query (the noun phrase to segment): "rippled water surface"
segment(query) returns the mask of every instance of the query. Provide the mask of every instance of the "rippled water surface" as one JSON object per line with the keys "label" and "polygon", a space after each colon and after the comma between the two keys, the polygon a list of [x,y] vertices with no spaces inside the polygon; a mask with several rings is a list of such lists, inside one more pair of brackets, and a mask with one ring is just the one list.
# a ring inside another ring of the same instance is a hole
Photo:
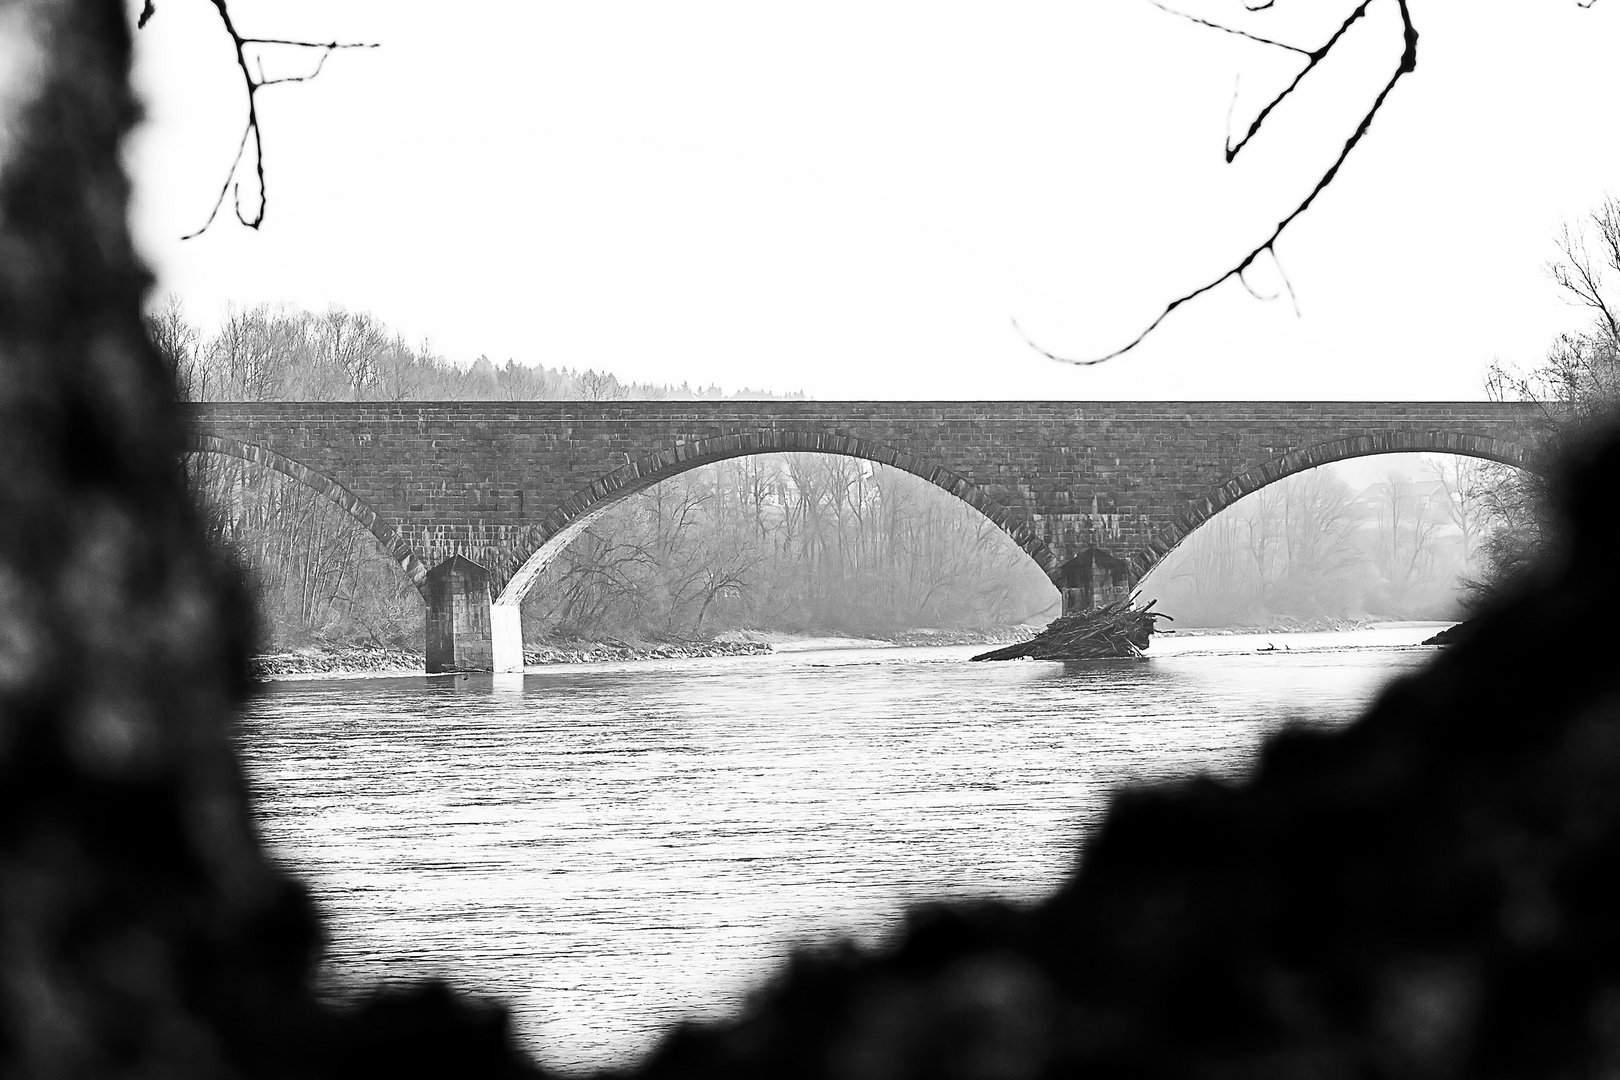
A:
{"label": "rippled water surface", "polygon": [[879,942],[908,901],[982,895],[1034,901],[1060,882],[1117,784],[1204,772],[1240,775],[1264,734],[1291,720],[1344,723],[1390,678],[1423,662],[1433,650],[1413,648],[1434,626],[1402,626],[1346,634],[1157,638],[1149,662],[1070,665],[1024,662],[966,664],[972,648],[826,650],[765,656],[534,669],[528,675],[303,681],[274,684],[250,709],[241,730],[263,832],[276,855],[308,880],[331,924],[329,979],[335,987],[435,975],[511,1002],[521,1032],[542,1062],[560,1068],[629,1063],[675,1018],[724,1016],[794,943],[843,934]]}

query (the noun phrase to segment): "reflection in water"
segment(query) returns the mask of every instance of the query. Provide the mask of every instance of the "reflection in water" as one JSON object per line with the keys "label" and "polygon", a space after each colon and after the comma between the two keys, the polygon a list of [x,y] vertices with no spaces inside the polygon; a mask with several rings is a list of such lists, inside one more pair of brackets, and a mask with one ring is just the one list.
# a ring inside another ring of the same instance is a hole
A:
{"label": "reflection in water", "polygon": [[331,923],[329,978],[335,987],[434,974],[513,1003],[520,1029],[548,1066],[621,1064],[650,1046],[660,1029],[679,1017],[718,1016],[734,1008],[791,943],[842,934],[878,942],[907,902],[938,897],[1038,898],[1060,882],[1114,785],[1198,772],[1239,775],[1263,734],[1294,718],[1332,725],[1351,718],[1383,682],[1431,653],[1409,647],[1435,628],[1413,626],[1347,634],[1287,635],[1288,650],[1255,652],[1275,637],[1160,638],[1149,661],[1072,665],[1026,662],[966,664],[975,648],[867,649],[543,669],[527,675],[287,682],[268,689],[243,718],[243,748],[265,837],[278,856],[309,880]]}

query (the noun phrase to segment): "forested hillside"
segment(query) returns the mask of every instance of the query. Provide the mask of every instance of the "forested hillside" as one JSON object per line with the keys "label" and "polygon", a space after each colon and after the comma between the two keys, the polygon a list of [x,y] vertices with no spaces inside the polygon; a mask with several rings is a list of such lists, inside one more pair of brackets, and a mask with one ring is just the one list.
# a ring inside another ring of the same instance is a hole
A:
{"label": "forested hillside", "polygon": [[427,341],[414,345],[370,315],[333,307],[320,314],[291,306],[260,305],[227,311],[214,332],[206,333],[189,319],[178,298],[166,297],[146,319],[155,342],[173,364],[182,396],[196,401],[308,401],[559,400],[804,399],[804,393],[769,393],[745,389],[727,393],[715,386],[621,383],[612,373],[519,363],[510,358],[498,366],[485,355],[461,365],[437,353]]}

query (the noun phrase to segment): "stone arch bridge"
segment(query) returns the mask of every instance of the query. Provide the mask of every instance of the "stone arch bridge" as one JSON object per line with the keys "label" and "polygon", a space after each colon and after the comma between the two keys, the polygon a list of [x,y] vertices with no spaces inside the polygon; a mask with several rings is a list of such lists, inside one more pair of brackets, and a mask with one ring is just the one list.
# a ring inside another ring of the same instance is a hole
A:
{"label": "stone arch bridge", "polygon": [[280,472],[321,492],[365,526],[419,588],[427,601],[429,670],[522,667],[518,607],[545,563],[598,514],[619,499],[694,467],[738,455],[789,451],[843,454],[893,466],[921,477],[974,506],[1007,533],[1055,581],[1069,611],[1128,589],[1204,520],[1239,498],[1292,473],[1345,458],[1408,451],[1450,452],[1522,467],[1542,415],[1533,404],[1475,402],[635,402],[219,403],[187,405],[189,451],[235,456]]}

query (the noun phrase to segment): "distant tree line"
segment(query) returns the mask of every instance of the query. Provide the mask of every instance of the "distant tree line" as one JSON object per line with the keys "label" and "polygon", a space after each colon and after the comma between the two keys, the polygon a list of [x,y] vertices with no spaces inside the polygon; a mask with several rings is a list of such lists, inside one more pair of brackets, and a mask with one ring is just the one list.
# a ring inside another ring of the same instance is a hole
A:
{"label": "distant tree line", "polygon": [[1164,560],[1143,583],[1143,596],[1153,598],[1183,626],[1269,625],[1285,619],[1362,618],[1446,619],[1460,614],[1459,584],[1470,580],[1481,558],[1482,541],[1499,523],[1488,494],[1502,482],[1503,467],[1465,458],[1438,456],[1423,459],[1419,477],[1397,469],[1358,495],[1331,465],[1280,480],[1245,498],[1206,522]]}
{"label": "distant tree line", "polygon": [[458,364],[437,353],[426,341],[414,346],[373,316],[334,307],[320,313],[280,304],[229,309],[211,334],[190,321],[178,297],[164,298],[146,319],[152,337],[173,365],[183,399],[201,401],[624,400],[804,400],[804,392],[777,394],[744,389],[728,394],[719,387],[623,382],[609,372],[521,364],[510,358],[501,366],[482,355],[470,364]]}
{"label": "distant tree line", "polygon": [[562,554],[536,584],[543,601],[525,607],[527,638],[616,636],[626,628],[654,636],[675,637],[739,628],[884,633],[915,627],[977,628],[1010,624],[1056,612],[1057,592],[1045,575],[999,528],[965,503],[900,470],[857,459],[827,455],[777,454],[732,459],[680,475],[612,508]]}

